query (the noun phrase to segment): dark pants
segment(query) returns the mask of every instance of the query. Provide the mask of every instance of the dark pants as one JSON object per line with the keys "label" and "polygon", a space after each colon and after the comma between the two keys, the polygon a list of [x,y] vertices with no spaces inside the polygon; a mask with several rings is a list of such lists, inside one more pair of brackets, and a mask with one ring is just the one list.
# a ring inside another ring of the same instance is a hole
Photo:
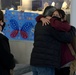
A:
{"label": "dark pants", "polygon": [[60,69],[55,69],[55,75],[69,75],[70,71],[70,68],[69,67],[65,67]]}

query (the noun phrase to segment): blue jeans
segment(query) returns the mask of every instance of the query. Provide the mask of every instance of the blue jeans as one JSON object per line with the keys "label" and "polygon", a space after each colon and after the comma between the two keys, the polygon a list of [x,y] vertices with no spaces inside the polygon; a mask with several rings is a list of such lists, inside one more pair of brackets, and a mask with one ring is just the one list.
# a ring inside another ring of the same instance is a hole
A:
{"label": "blue jeans", "polygon": [[36,67],[32,66],[33,75],[55,75],[55,69],[53,68],[41,67]]}

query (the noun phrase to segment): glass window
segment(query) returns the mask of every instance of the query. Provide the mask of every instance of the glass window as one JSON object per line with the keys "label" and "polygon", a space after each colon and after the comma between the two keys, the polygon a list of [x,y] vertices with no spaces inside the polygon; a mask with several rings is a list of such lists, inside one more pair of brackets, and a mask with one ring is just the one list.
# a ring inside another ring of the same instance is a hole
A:
{"label": "glass window", "polygon": [[[31,7],[31,10],[36,10],[34,11],[38,10],[41,10],[47,6],[48,5],[56,6],[56,8],[60,8],[67,9],[71,6],[70,5],[71,0],[26,0],[28,1],[24,0],[0,0],[0,9],[5,10],[6,8],[10,9],[12,7],[17,10],[17,7],[20,6],[24,6],[24,9],[28,9],[26,8],[30,9]],[[30,3],[30,7],[29,5]]]}
{"label": "glass window", "polygon": [[14,7],[14,9],[17,9],[17,6],[21,5],[20,4],[20,0],[0,0],[0,9],[5,10],[6,8],[9,9],[12,7]]}

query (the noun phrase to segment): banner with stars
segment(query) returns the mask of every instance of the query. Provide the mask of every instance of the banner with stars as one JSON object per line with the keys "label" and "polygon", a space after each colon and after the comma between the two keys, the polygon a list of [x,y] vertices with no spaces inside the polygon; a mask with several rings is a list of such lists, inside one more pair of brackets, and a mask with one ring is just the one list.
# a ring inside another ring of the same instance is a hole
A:
{"label": "banner with stars", "polygon": [[6,25],[3,31],[5,35],[6,36],[11,40],[32,40],[33,42],[34,36],[34,30],[36,23],[35,18],[39,15],[36,13],[27,12],[12,10],[6,10],[5,15],[4,16]]}

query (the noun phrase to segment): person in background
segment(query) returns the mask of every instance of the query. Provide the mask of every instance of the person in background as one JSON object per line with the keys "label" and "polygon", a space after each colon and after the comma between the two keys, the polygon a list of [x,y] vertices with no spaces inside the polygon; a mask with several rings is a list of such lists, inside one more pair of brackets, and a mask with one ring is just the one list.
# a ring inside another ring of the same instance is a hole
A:
{"label": "person in background", "polygon": [[[46,19],[49,19],[50,20],[50,25],[55,28],[56,30],[63,31],[67,32],[70,31],[71,28],[71,25],[67,21],[65,16],[65,12],[63,10],[60,9],[57,9],[53,12],[53,14],[52,14],[52,18],[51,17],[46,17],[45,19],[43,16],[39,16],[36,18],[36,21],[40,21],[41,20],[46,25],[47,23],[49,23],[49,21],[48,20],[45,22]],[[62,55],[61,55],[61,58],[62,60],[61,60],[61,66],[63,66],[61,69],[56,69],[56,72],[55,72],[56,74],[55,75],[69,75],[70,72],[70,65],[69,65],[71,61],[73,61],[75,58],[76,57],[76,54],[74,53],[72,54],[70,50],[69,47],[71,47],[72,50],[74,50],[74,47],[73,48],[71,44],[66,44],[64,43],[62,44],[62,49],[61,50],[62,50],[62,53],[61,53]],[[59,19],[59,22],[58,22]],[[69,63],[69,64],[66,63]],[[41,18],[41,17],[43,17]],[[63,22],[61,23],[61,22]],[[65,65],[66,64],[66,65]],[[64,65],[64,66],[63,66]]]}
{"label": "person in background", "polygon": [[56,0],[56,8],[61,9],[62,5],[64,1],[65,0]]}
{"label": "person in background", "polygon": [[[58,68],[56,69],[60,68],[61,64],[61,44],[64,43],[70,43],[73,37],[74,37],[74,33],[75,29],[74,27],[71,27],[71,30],[68,32],[62,32],[57,30],[53,27],[50,25],[42,26],[42,22],[40,21],[38,21],[35,27],[34,40],[34,45],[31,55],[30,65],[32,66],[33,75],[55,75],[55,68]],[[44,17],[51,16],[52,16],[53,13],[56,9],[55,8],[51,6],[47,6],[44,11],[43,14]]]}
{"label": "person in background", "polygon": [[2,11],[0,9],[0,75],[13,75],[13,70],[15,66],[14,56],[12,55],[10,50],[9,41],[7,37],[5,36],[3,32],[2,32],[5,26],[4,19],[4,15]]}

